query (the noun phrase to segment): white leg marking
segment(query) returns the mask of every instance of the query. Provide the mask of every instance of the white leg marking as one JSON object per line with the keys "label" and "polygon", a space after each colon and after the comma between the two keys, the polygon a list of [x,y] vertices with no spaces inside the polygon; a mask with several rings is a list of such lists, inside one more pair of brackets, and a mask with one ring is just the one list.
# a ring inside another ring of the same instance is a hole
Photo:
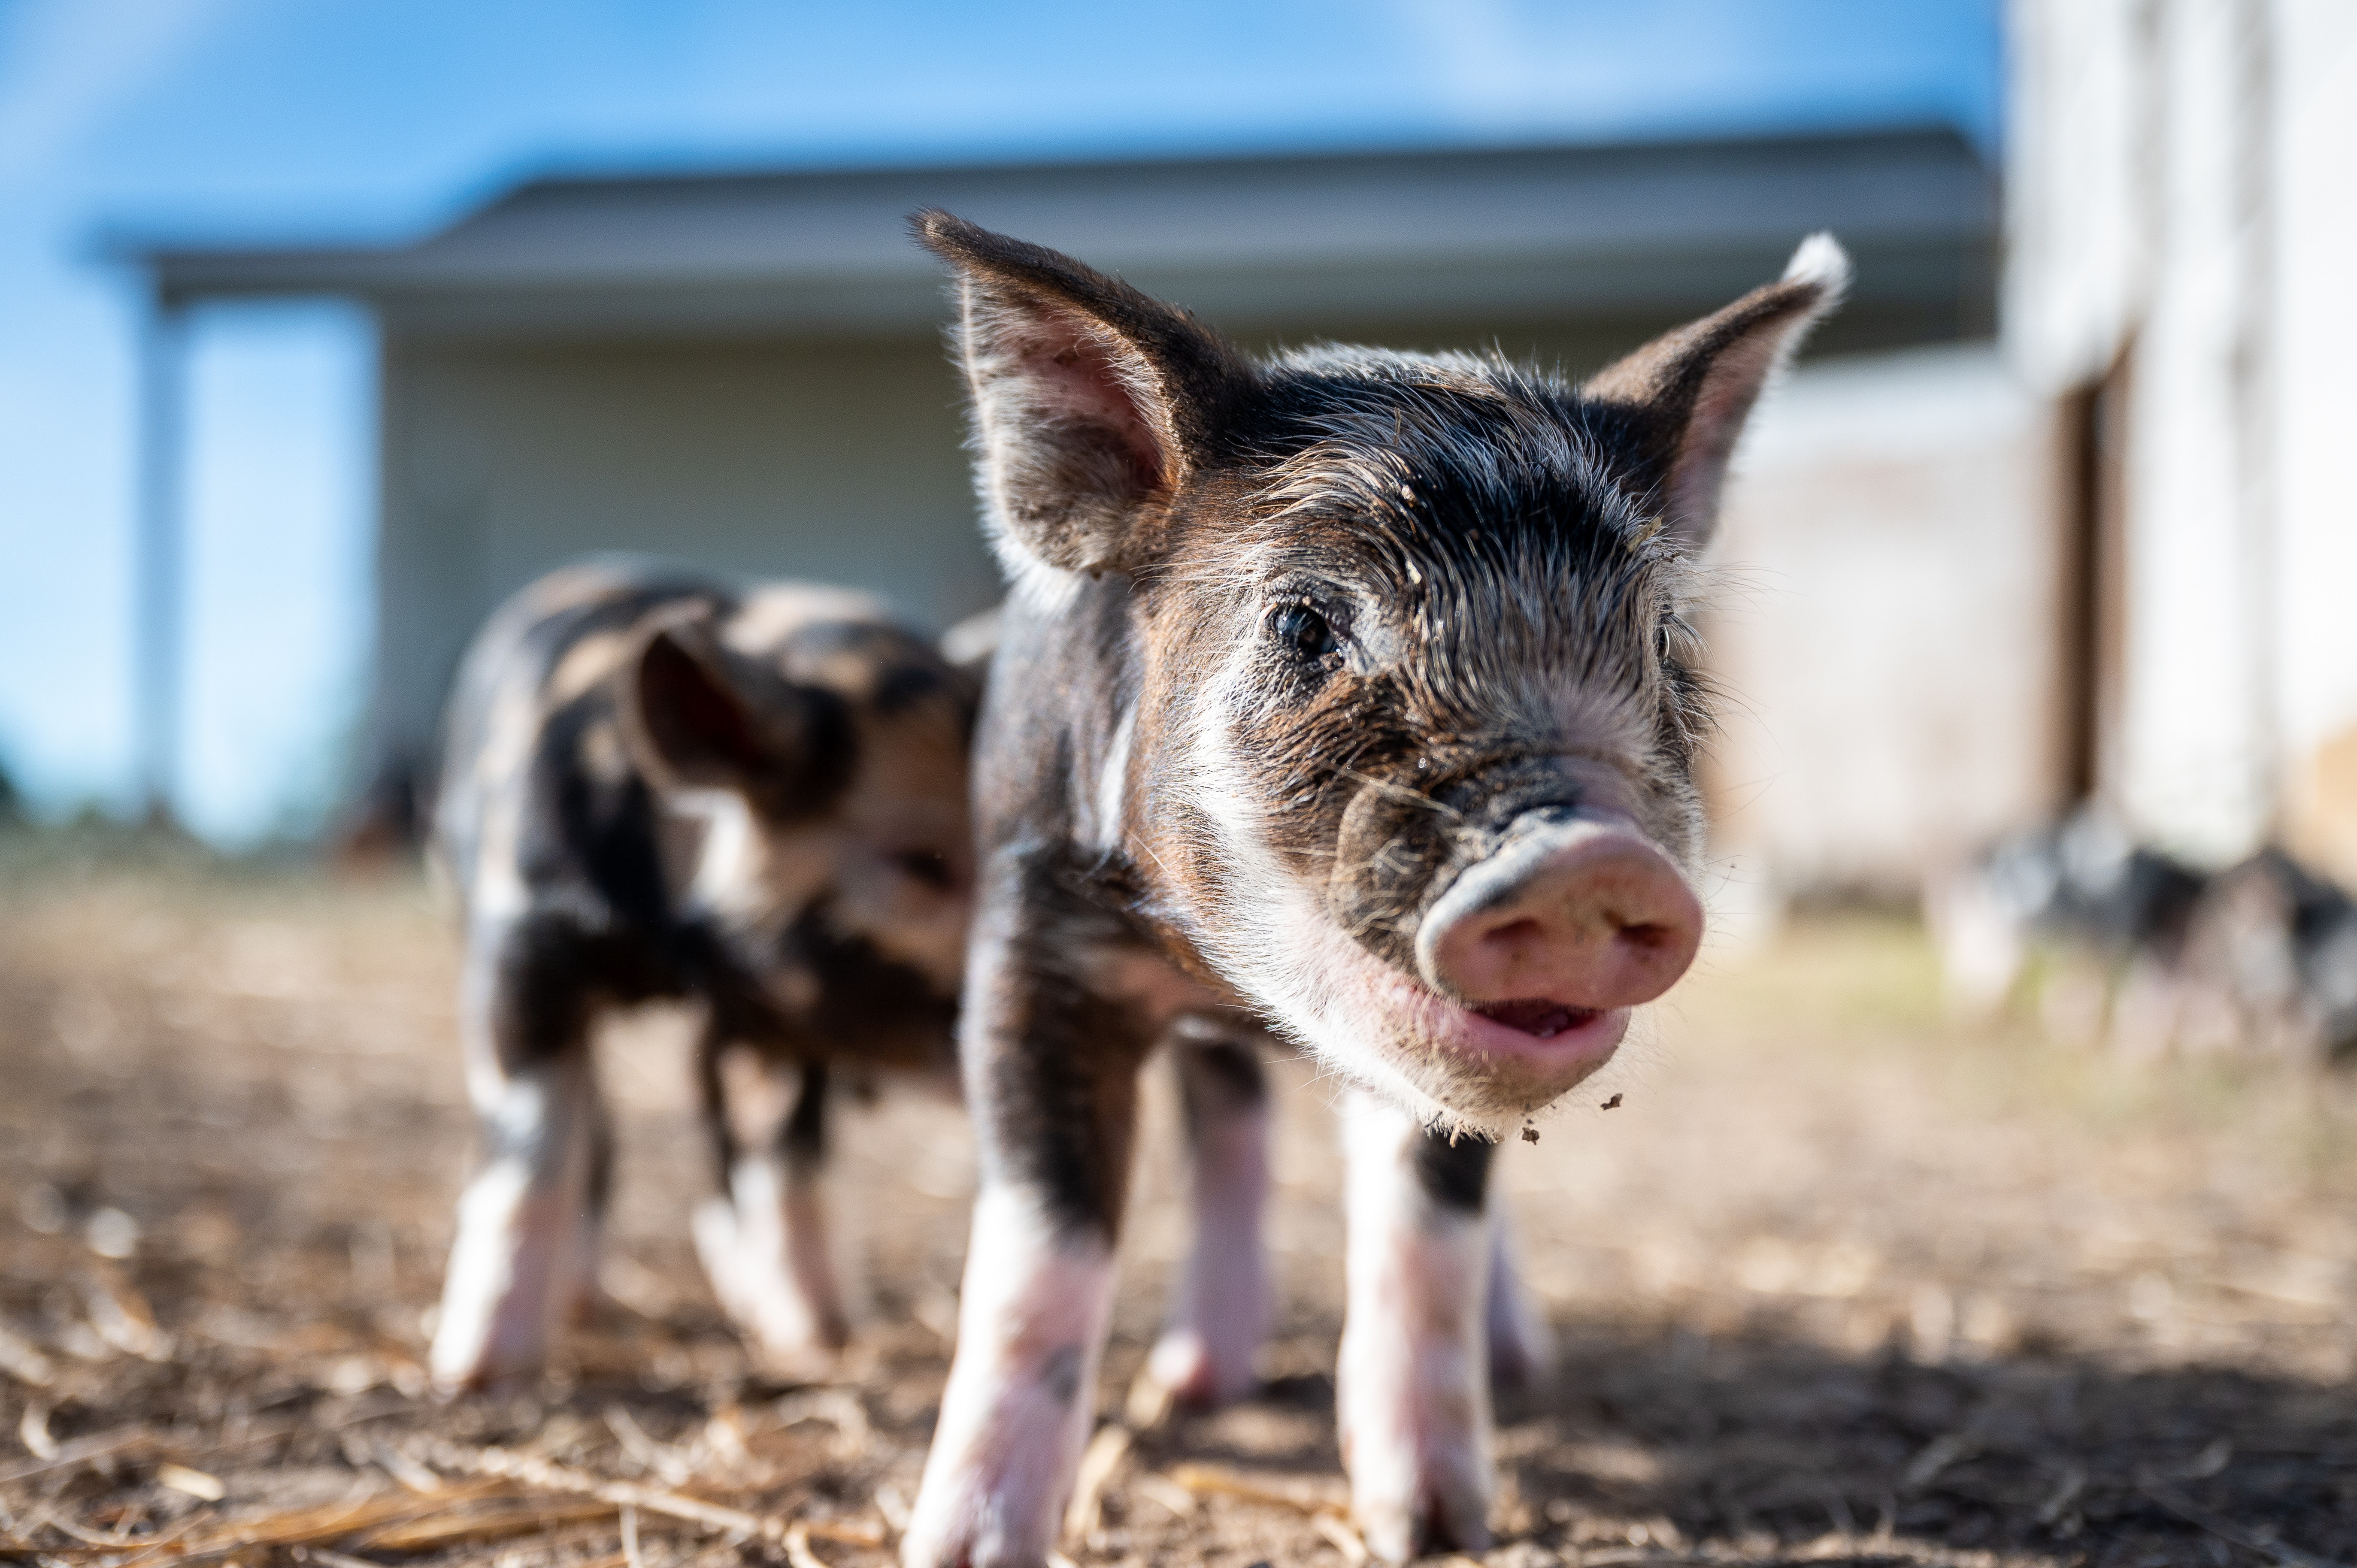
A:
{"label": "white leg marking", "polygon": [[698,1251],[724,1308],[778,1369],[798,1371],[842,1347],[848,1337],[848,1318],[829,1241],[820,1176],[816,1170],[797,1170],[792,1158],[762,1151],[740,1156],[730,1168],[730,1197],[707,1200],[694,1215],[694,1232]]}
{"label": "white leg marking", "polygon": [[985,1186],[977,1201],[963,1295],[957,1350],[917,1501],[901,1547],[905,1568],[959,1568],[1040,1563],[1053,1544],[1094,1413],[1097,1369],[1110,1321],[1114,1275],[1113,1253],[1102,1238],[1060,1235],[1030,1195],[1004,1186]]}
{"label": "white leg marking", "polygon": [[1403,1562],[1436,1543],[1477,1551],[1488,1544],[1487,1509],[1493,1484],[1485,1320],[1491,1265],[1489,1229],[1482,1216],[1436,1204],[1420,1187],[1413,1163],[1419,1125],[1405,1112],[1362,1090],[1345,1101],[1343,1128],[1347,1160],[1348,1300],[1338,1375],[1338,1420],[1355,1513],[1370,1550],[1385,1561]]}
{"label": "white leg marking", "polygon": [[[726,1194],[700,1206],[692,1226],[699,1254],[723,1306],[772,1370],[797,1375],[820,1370],[848,1338],[848,1314],[829,1235],[823,1192],[825,1078],[820,1069],[796,1067],[740,1044],[710,1047],[716,1051],[711,1069],[719,1096],[715,1130],[728,1158]],[[806,1114],[818,1119],[798,1130],[795,1123]]]}
{"label": "white leg marking", "polygon": [[1244,1397],[1258,1385],[1252,1362],[1267,1331],[1271,1300],[1262,1234],[1263,1209],[1269,1182],[1266,1144],[1271,1113],[1265,1097],[1238,1097],[1212,1085],[1199,1094],[1190,1137],[1197,1233],[1189,1262],[1173,1302],[1169,1320],[1149,1358],[1146,1375],[1184,1402],[1214,1405]]}
{"label": "white leg marking", "polygon": [[591,1146],[588,1098],[594,1091],[587,1061],[570,1059],[506,1083],[489,1116],[497,1154],[463,1194],[430,1366],[436,1386],[452,1391],[535,1370],[542,1364],[554,1320],[591,1266],[592,1230],[588,1209]]}

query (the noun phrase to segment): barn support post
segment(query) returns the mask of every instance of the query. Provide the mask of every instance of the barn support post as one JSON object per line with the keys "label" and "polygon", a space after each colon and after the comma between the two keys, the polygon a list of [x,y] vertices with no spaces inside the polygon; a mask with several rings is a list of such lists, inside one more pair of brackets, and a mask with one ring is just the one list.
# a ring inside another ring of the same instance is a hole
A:
{"label": "barn support post", "polygon": [[2241,609],[2252,717],[2253,792],[2263,838],[2280,841],[2286,826],[2287,773],[2283,707],[2282,546],[2277,512],[2276,257],[2276,162],[2278,157],[2275,51],[2276,7],[2266,0],[2240,0],[2235,12],[2233,215],[2235,278],[2230,373],[2234,423],[2231,435],[2238,531],[2244,568]]}
{"label": "barn support post", "polygon": [[186,568],[185,504],[187,308],[183,303],[158,291],[143,317],[137,359],[138,403],[134,657],[135,758],[141,809],[149,824],[172,823],[181,735]]}

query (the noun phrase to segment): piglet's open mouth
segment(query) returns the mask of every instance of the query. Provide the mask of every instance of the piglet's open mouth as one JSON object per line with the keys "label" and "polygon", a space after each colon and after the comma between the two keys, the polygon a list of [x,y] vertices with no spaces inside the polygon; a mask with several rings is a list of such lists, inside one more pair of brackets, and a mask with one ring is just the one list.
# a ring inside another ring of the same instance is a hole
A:
{"label": "piglet's open mouth", "polygon": [[1508,1001],[1480,1005],[1471,1009],[1492,1022],[1544,1040],[1589,1023],[1599,1015],[1601,1009],[1570,1006],[1545,998]]}

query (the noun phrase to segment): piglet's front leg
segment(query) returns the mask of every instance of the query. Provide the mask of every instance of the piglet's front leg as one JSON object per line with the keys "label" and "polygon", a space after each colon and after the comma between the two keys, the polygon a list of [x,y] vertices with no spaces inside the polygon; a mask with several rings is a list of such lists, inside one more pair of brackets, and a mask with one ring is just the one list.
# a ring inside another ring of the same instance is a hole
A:
{"label": "piglet's front leg", "polygon": [[1116,1238],[1126,1191],[1136,1112],[1137,1073],[1152,1034],[1132,1006],[1102,999],[1057,966],[1071,944],[1020,939],[978,942],[969,972],[962,1063],[975,1123],[982,1177],[968,1254],[955,1358],[902,1554],[907,1568],[1038,1567],[1054,1544],[1094,1412],[1098,1369],[1112,1315]]}
{"label": "piglet's front leg", "polygon": [[488,1157],[463,1194],[429,1363],[436,1389],[447,1395],[538,1372],[557,1319],[585,1298],[594,1275],[595,1094],[585,1058],[565,1058],[502,1079],[483,1117]]}
{"label": "piglet's front leg", "polygon": [[1491,1240],[1481,1201],[1493,1145],[1468,1136],[1454,1146],[1385,1101],[1358,1090],[1343,1108],[1347,1165],[1348,1297],[1338,1377],[1338,1418],[1355,1515],[1372,1552],[1395,1563],[1443,1547],[1479,1550],[1490,1541],[1486,1516],[1493,1485],[1486,1331]]}
{"label": "piglet's front leg", "polygon": [[1098,1365],[1110,1322],[1115,1272],[1109,1239],[1063,1231],[1046,1215],[1038,1195],[1013,1186],[986,1187],[978,1198],[961,1307],[957,1349],[918,1499],[901,1550],[906,1568],[953,1568],[1040,1564],[1053,1545],[1092,1418]]}
{"label": "piglet's front leg", "polygon": [[568,954],[544,932],[495,928],[473,933],[459,1002],[469,1093],[480,1120],[484,1161],[463,1194],[429,1364],[436,1388],[450,1394],[538,1372],[557,1318],[586,1303],[594,1278],[598,1223],[610,1138],[587,1049],[588,1014],[579,995],[565,984]]}

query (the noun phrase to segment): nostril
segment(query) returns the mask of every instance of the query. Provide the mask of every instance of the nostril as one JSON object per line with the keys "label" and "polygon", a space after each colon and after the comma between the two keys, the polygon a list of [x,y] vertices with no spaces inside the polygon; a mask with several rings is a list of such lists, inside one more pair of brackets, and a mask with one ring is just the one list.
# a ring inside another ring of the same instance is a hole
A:
{"label": "nostril", "polygon": [[1619,934],[1621,940],[1643,948],[1661,948],[1682,943],[1684,936],[1683,929],[1658,923],[1637,923],[1621,926]]}
{"label": "nostril", "polygon": [[1544,933],[1541,923],[1534,918],[1525,917],[1486,929],[1481,934],[1481,940],[1486,943],[1501,947],[1510,947],[1540,938]]}

